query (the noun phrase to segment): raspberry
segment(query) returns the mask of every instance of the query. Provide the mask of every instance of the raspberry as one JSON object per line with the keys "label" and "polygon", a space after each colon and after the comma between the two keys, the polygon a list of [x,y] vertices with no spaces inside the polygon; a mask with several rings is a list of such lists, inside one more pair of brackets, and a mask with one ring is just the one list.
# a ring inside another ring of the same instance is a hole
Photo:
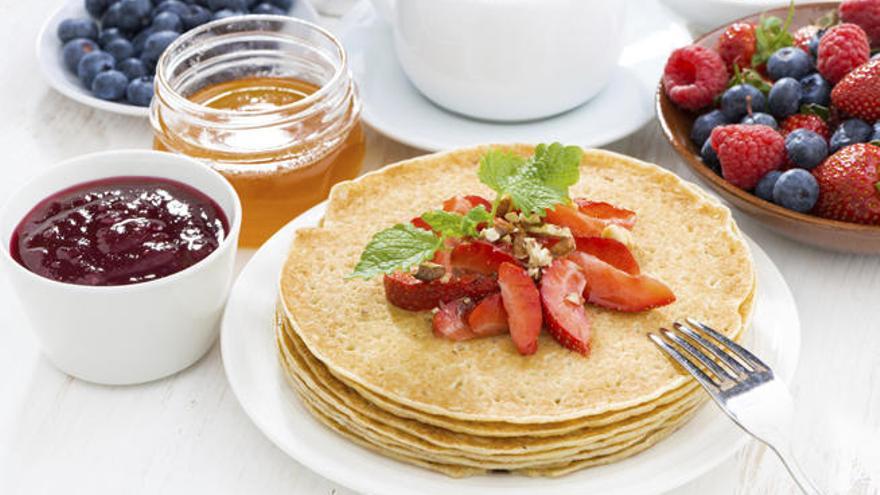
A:
{"label": "raspberry", "polygon": [[817,68],[822,76],[834,85],[852,70],[868,61],[870,57],[870,47],[866,33],[856,24],[844,23],[829,29],[820,39],[817,60]]}
{"label": "raspberry", "polygon": [[666,63],[662,80],[666,95],[678,106],[691,110],[697,110],[711,104],[716,96],[725,89],[728,79],[728,74],[722,59],[715,51],[701,46],[692,45],[674,50]]}
{"label": "raspberry", "polygon": [[784,120],[781,126],[780,131],[784,138],[791,132],[797,129],[807,129],[821,135],[827,142],[830,137],[830,131],[826,122],[819,116],[812,114],[795,114]]}
{"label": "raspberry", "polygon": [[864,30],[873,46],[880,44],[880,0],[844,0],[841,4],[839,8],[840,17],[844,22],[856,24]]}
{"label": "raspberry", "polygon": [[756,49],[756,42],[755,29],[754,25],[742,22],[738,22],[728,26],[718,39],[716,50],[724,61],[728,69],[732,71],[735,63],[740,69],[751,67],[751,61]]}
{"label": "raspberry", "polygon": [[716,150],[722,169],[722,176],[729,182],[736,186],[746,190],[752,190],[766,173],[779,168],[783,163],[785,156],[784,137],[769,126],[736,124],[716,127],[713,131],[710,138],[712,147]]}

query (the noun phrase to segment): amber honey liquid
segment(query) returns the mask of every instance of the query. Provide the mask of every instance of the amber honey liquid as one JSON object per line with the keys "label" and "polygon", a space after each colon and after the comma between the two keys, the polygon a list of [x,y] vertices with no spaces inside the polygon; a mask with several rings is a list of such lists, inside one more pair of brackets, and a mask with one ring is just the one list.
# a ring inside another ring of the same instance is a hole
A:
{"label": "amber honey liquid", "polygon": [[[166,132],[155,140],[156,149],[167,149],[217,163],[216,167],[232,184],[241,199],[243,214],[240,246],[257,247],[294,217],[326,198],[330,188],[337,182],[355,177],[359,173],[364,155],[364,134],[360,122],[355,122],[341,142],[330,149],[319,149],[319,143],[312,142],[304,144],[301,136],[319,131],[327,123],[319,113],[289,128],[274,126],[258,127],[233,133],[213,132],[209,126],[171,130],[165,126]],[[190,100],[215,109],[243,112],[272,111],[301,100],[318,90],[318,86],[292,78],[252,77],[220,83],[206,87],[189,96]],[[175,133],[186,133],[186,141],[180,139]]]}

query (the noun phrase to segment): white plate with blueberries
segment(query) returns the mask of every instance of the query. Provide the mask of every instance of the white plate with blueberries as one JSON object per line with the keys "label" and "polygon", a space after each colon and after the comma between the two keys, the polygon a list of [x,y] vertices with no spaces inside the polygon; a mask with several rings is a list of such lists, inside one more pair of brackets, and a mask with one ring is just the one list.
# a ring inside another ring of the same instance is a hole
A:
{"label": "white plate with blueberries", "polygon": [[66,96],[91,107],[124,115],[147,117],[153,92],[152,72],[160,54],[180,33],[216,19],[250,13],[289,15],[313,22],[317,21],[317,14],[307,0],[69,0],[51,15],[41,29],[37,41],[37,56],[41,70],[50,86]]}

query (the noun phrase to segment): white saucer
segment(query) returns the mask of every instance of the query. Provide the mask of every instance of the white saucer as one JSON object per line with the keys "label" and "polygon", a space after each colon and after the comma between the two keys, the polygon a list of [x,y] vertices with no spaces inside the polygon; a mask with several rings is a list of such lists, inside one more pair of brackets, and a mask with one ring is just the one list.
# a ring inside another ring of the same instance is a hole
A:
{"label": "white saucer", "polygon": [[[269,439],[294,459],[321,475],[353,490],[374,495],[536,495],[581,495],[591,493],[638,495],[658,494],[675,488],[703,474],[727,459],[744,445],[748,437],[712,404],[704,406],[692,420],[668,438],[643,453],[609,465],[590,468],[559,478],[533,478],[509,475],[489,475],[455,479],[390,459],[358,446],[330,430],[311,416],[287,382],[280,366],[274,341],[273,314],[280,273],[294,230],[317,225],[327,208],[324,202],[300,216],[278,232],[260,248],[240,274],[231,292],[222,323],[221,344],[222,359],[231,388],[247,414]],[[752,325],[744,342],[756,354],[769,363],[783,380],[790,382],[797,363],[801,340],[798,316],[792,295],[782,276],[762,249],[750,241],[758,278],[758,291]]]}
{"label": "white saucer", "polygon": [[410,83],[397,61],[389,26],[374,13],[365,0],[345,19],[337,31],[348,51],[351,67],[359,86],[364,105],[363,118],[366,123],[393,139],[418,148],[434,151],[461,147],[490,142],[546,142],[555,141],[586,146],[599,146],[630,134],[654,117],[653,96],[667,58],[672,49],[689,44],[693,40],[683,25],[655,0],[628,1],[625,35],[626,42],[618,69],[604,90],[585,104],[564,114],[541,120],[518,123],[496,123],[471,119],[445,110],[433,104]]}
{"label": "white saucer", "polygon": [[[92,95],[90,91],[83,86],[75,74],[67,70],[63,63],[62,50],[63,45],[58,38],[56,33],[58,25],[66,18],[86,18],[90,17],[85,9],[83,0],[66,0],[63,5],[50,15],[42,27],[37,39],[36,48],[36,54],[41,71],[50,86],[64,95],[81,103],[97,109],[124,115],[143,117],[149,117],[149,108],[117,102],[102,100]],[[289,15],[311,22],[317,22],[318,15],[307,0],[297,0]]]}

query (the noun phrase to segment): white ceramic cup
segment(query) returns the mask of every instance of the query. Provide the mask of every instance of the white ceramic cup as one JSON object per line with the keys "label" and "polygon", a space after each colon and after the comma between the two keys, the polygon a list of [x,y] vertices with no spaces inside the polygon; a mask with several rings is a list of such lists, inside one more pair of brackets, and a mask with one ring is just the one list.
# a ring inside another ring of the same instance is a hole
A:
{"label": "white ceramic cup", "polygon": [[[197,361],[210,347],[216,338],[220,319],[234,274],[234,262],[241,222],[241,206],[235,191],[221,175],[198,161],[179,155],[146,150],[122,150],[91,154],[68,160],[48,170],[12,196],[0,212],[0,260],[46,355],[62,371],[88,381],[105,384],[133,384],[154,380],[174,373]],[[147,176],[171,179],[191,186],[213,199],[223,210],[229,222],[229,233],[217,249],[199,262],[177,273],[149,282],[116,286],[86,286],[58,282],[30,272],[12,258],[9,250],[12,234],[23,217],[42,200],[63,189],[85,182],[114,176]]]}
{"label": "white ceramic cup", "polygon": [[552,116],[579,106],[597,94],[606,84],[615,69],[621,49],[625,4],[624,0],[371,0],[379,13],[390,23],[399,62],[410,80],[425,96],[440,106],[466,116],[495,121],[522,121]]}

